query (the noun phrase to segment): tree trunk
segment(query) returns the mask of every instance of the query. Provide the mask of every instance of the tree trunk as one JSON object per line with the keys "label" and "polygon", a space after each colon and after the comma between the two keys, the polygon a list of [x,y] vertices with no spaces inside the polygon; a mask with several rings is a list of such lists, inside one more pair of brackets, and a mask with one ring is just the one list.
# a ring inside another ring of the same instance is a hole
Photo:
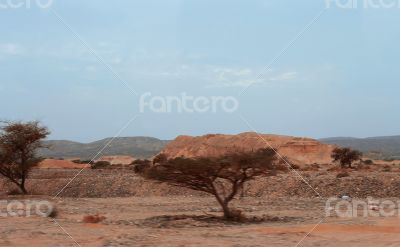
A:
{"label": "tree trunk", "polygon": [[24,195],[28,194],[27,190],[26,190],[24,185],[20,185],[19,187],[21,191]]}
{"label": "tree trunk", "polygon": [[228,220],[237,220],[240,216],[240,212],[238,215],[237,212],[235,210],[231,210],[229,207],[229,204],[233,198],[234,198],[238,191],[239,186],[243,186],[243,184],[238,184],[237,181],[232,185],[232,191],[228,197],[223,198],[219,195],[217,190],[213,186],[214,190],[214,193],[213,193],[221,207],[222,207],[224,215],[224,218]]}
{"label": "tree trunk", "polygon": [[222,208],[224,216],[225,219],[229,220],[234,218],[234,215],[233,215],[231,210],[228,205],[229,203],[230,202],[225,202],[225,201],[221,199],[219,195],[215,194],[215,196],[218,202]]}
{"label": "tree trunk", "polygon": [[230,220],[228,219],[232,219],[235,217],[232,214],[232,213],[228,205],[228,203],[222,203],[221,205],[223,210],[224,218]]}
{"label": "tree trunk", "polygon": [[224,205],[222,205],[222,209],[224,212],[224,218],[228,220],[232,220],[235,219],[236,216],[233,214],[231,210],[228,206],[228,204]]}

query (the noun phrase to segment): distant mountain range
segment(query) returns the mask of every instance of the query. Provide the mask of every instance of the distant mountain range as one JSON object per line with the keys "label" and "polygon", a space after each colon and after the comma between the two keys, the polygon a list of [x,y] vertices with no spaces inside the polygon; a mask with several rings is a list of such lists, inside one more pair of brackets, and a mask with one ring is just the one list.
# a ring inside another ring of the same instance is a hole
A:
{"label": "distant mountain range", "polygon": [[328,138],[320,139],[321,142],[328,144],[334,144],[343,147],[350,147],[358,150],[363,152],[367,156],[374,159],[400,159],[400,136],[390,136],[388,137],[380,137],[360,138],[340,137]]}
{"label": "distant mountain range", "polygon": [[62,140],[52,140],[43,142],[45,145],[49,146],[49,149],[42,149],[38,151],[40,155],[46,158],[70,158],[91,159],[112,140],[112,142],[101,152],[101,156],[114,155],[128,155],[137,158],[149,158],[159,153],[169,141],[148,137],[118,137],[113,140],[109,138],[89,143],[84,143]]}
{"label": "distant mountain range", "polygon": [[[334,144],[343,147],[350,147],[361,151],[368,157],[375,159],[400,159],[400,136],[391,136],[389,137],[355,138],[347,137],[338,137],[319,139],[320,142],[328,144]],[[113,140],[109,146],[102,151],[101,156],[116,155],[127,155],[139,158],[149,158],[159,153],[170,141],[149,137],[118,137]],[[107,138],[105,139],[89,143],[84,143],[62,140],[57,140],[45,141],[45,145],[49,145],[50,149],[41,149],[39,153],[44,157],[49,158],[72,158],[91,159],[113,138]]]}

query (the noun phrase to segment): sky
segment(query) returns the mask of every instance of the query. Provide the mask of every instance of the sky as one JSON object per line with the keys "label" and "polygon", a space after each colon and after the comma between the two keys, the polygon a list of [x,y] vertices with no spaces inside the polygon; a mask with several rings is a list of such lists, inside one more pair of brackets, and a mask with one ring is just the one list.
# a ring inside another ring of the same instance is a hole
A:
{"label": "sky", "polygon": [[[201,135],[211,133],[235,134],[248,131],[318,138],[338,136],[366,137],[375,136],[400,135],[400,96],[400,72],[398,65],[400,54],[400,6],[388,8],[374,8],[359,5],[354,8],[342,8],[332,0],[328,6],[325,0],[296,1],[292,0],[149,0],[143,1],[67,0],[31,0],[15,0],[0,1],[0,119],[19,121],[39,120],[53,132],[49,138],[88,142],[112,136],[150,136],[162,139],[172,139],[179,135]],[[224,111],[219,103],[216,111],[180,111],[171,101],[167,111],[159,112],[151,104],[166,104],[168,99],[182,99],[184,94],[205,103],[219,96],[237,104],[234,111]],[[10,2],[24,4],[18,7],[9,6]],[[48,1],[50,6],[43,6]]]}

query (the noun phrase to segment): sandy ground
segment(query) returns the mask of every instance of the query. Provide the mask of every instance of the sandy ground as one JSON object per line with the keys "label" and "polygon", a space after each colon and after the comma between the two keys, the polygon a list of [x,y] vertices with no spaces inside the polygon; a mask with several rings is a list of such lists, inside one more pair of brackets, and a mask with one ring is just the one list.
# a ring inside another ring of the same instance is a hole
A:
{"label": "sandy ground", "polygon": [[[163,246],[167,247],[200,246],[291,246],[369,246],[374,247],[385,246],[400,246],[400,218],[396,217],[388,218],[365,218],[361,217],[351,218],[325,217],[325,199],[300,199],[290,198],[274,199],[249,197],[235,201],[235,206],[251,215],[261,216],[266,214],[271,216],[269,221],[261,223],[243,224],[233,224],[214,220],[208,215],[220,215],[219,209],[213,198],[176,196],[172,197],[153,197],[145,197],[88,199],[82,198],[63,198],[53,200],[47,197],[33,197],[37,199],[44,199],[52,201],[57,206],[58,216],[54,219],[35,216],[29,217],[0,217],[0,246],[36,247],[87,246],[91,247],[126,246]],[[105,215],[106,220],[97,224],[88,224],[82,222],[83,217],[95,214]],[[6,197],[1,200],[22,199],[21,197]]]}

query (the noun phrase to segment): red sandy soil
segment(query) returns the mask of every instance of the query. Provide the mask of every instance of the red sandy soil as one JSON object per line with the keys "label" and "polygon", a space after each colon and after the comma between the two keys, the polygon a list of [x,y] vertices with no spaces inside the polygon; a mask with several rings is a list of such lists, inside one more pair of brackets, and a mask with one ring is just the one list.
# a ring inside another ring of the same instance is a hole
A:
{"label": "red sandy soil", "polygon": [[[58,215],[55,219],[33,216],[28,218],[24,217],[0,217],[0,247],[25,247],[83,246],[92,247],[129,246],[148,246],[183,247],[199,246],[244,247],[251,246],[255,247],[274,246],[293,247],[297,246],[308,247],[322,246],[326,247],[335,246],[363,246],[368,247],[399,246],[400,240],[399,218],[343,218],[331,217],[325,218],[324,209],[324,200],[318,199],[308,199],[280,198],[280,200],[271,200],[266,197],[256,198],[244,198],[234,202],[235,206],[251,215],[265,215],[276,216],[278,219],[256,224],[252,223],[232,224],[221,221],[201,220],[193,216],[201,217],[205,215],[220,215],[219,209],[213,198],[207,197],[141,197],[105,199],[69,199],[65,198],[53,200],[58,210]],[[97,214],[107,217],[104,221],[96,224],[87,224],[82,221],[85,216]],[[44,197],[36,199],[53,199]]]}
{"label": "red sandy soil", "polygon": [[73,162],[70,160],[60,160],[50,159],[46,159],[40,163],[37,168],[42,169],[81,169],[88,166],[85,164],[77,164]]}

